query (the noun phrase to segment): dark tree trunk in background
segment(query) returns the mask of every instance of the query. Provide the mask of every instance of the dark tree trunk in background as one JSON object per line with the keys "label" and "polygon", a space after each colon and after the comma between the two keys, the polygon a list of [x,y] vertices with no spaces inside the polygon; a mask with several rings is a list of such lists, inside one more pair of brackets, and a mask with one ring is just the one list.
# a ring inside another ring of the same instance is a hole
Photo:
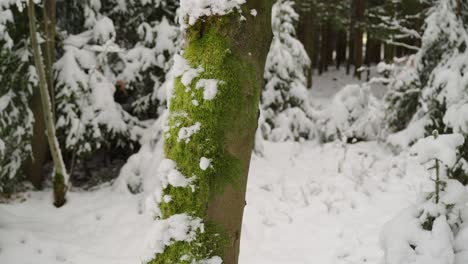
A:
{"label": "dark tree trunk in background", "polygon": [[365,0],[355,0],[354,13],[356,24],[354,28],[354,65],[355,67],[354,76],[361,80],[361,74],[360,69],[363,65],[363,24],[365,19],[364,14],[365,16]]}
{"label": "dark tree trunk in background", "polygon": [[314,46],[312,60],[312,64],[313,68],[318,69],[319,67],[320,46],[320,26],[318,22],[319,21],[316,21],[314,29],[313,40]]}
{"label": "dark tree trunk in background", "polygon": [[327,41],[328,40],[327,29],[326,25],[323,21],[320,26],[320,44],[319,51],[320,49],[319,56],[319,62],[318,73],[321,75],[326,69],[326,61],[328,44]]}
{"label": "dark tree trunk in background", "polygon": [[342,63],[346,61],[346,57],[347,41],[346,43],[347,36],[347,32],[343,30],[341,30],[337,32],[336,51],[336,68],[339,70],[342,64]]}
{"label": "dark tree trunk in background", "polygon": [[326,45],[327,47],[326,59],[325,70],[328,71],[328,67],[333,64],[333,57],[335,50],[336,36],[336,32],[334,28],[333,24],[330,20],[327,24],[327,38],[328,40]]}
{"label": "dark tree trunk in background", "polygon": [[296,8],[300,16],[298,27],[298,38],[304,46],[305,49],[308,55],[311,60],[311,67],[309,67],[306,78],[307,78],[307,86],[309,89],[312,85],[313,70],[314,66],[313,62],[314,52],[314,43],[315,27],[314,23],[315,15],[315,11],[311,0],[298,0],[296,3]]}
{"label": "dark tree trunk in background", "polygon": [[386,63],[390,63],[394,61],[393,60],[395,56],[395,46],[390,44],[385,43],[387,44],[384,45],[385,49],[385,58],[384,58]]}
{"label": "dark tree trunk in background", "polygon": [[355,14],[355,7],[356,5],[355,0],[351,0],[350,7],[350,13],[348,35],[347,42],[348,40],[348,51],[347,60],[346,73],[349,75],[351,71],[351,66],[354,65],[354,55],[355,57],[354,46],[355,42],[354,41],[354,37],[355,19],[356,21]]}

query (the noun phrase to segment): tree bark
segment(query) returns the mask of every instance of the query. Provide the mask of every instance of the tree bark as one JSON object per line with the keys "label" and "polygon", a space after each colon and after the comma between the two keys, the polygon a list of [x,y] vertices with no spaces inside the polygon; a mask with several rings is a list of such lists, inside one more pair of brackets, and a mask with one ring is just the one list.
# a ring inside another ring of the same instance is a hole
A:
{"label": "tree bark", "polygon": [[[45,121],[41,103],[41,96],[38,91],[33,93],[30,107],[33,112],[35,121],[34,123],[33,132],[34,136],[31,143],[32,147],[32,153],[31,157],[27,159],[23,167],[28,179],[36,189],[42,189],[42,184],[44,179],[43,166],[48,159],[49,150],[47,141]],[[56,9],[56,0],[45,0],[43,9],[45,42],[43,45],[45,69],[47,84],[48,85],[53,116],[55,114],[54,92],[53,73],[53,65],[55,62],[55,41]]]}
{"label": "tree bark", "polygon": [[356,5],[354,0],[351,1],[350,12],[350,19],[348,35],[348,40],[347,38],[348,44],[348,53],[346,69],[346,73],[349,75],[351,71],[351,66],[354,65],[355,58],[355,51],[354,53],[355,47],[354,37],[355,27],[355,19],[356,21],[355,14],[355,7]]}
{"label": "tree bark", "polygon": [[365,16],[364,18],[365,10],[365,0],[356,0],[354,9],[355,13],[356,25],[354,29],[354,61],[355,69],[354,76],[361,80],[361,74],[360,69],[363,65],[363,31],[362,27],[364,22]]}
{"label": "tree bark", "polygon": [[[160,203],[162,218],[166,219],[176,215],[187,214],[195,218],[202,218],[204,225],[204,232],[197,233],[195,240],[190,242],[184,241],[170,245],[150,263],[189,263],[220,256],[225,264],[238,264],[238,258],[247,179],[258,119],[258,106],[262,89],[265,64],[271,41],[271,12],[272,2],[268,0],[249,1],[241,7],[246,20],[240,19],[240,14],[235,11],[223,16],[211,16],[200,19],[186,30],[186,45],[183,55],[192,69],[203,68],[202,72],[189,84],[183,84],[180,76],[176,79],[173,96],[170,102],[169,130],[165,142],[165,156],[176,163],[179,171],[187,177],[197,177],[192,184],[195,188],[168,186],[163,193],[172,199]],[[208,100],[204,97],[203,89],[196,89],[201,80],[218,80],[218,88],[215,98]],[[181,141],[178,136],[181,128],[193,126],[198,121],[201,129],[192,135],[189,141]],[[199,165],[202,159],[210,160],[210,166],[204,169]],[[257,11],[256,16],[250,15],[252,8]]]}
{"label": "tree bark", "polygon": [[32,112],[34,116],[33,135],[31,144],[32,150],[31,156],[25,161],[23,168],[28,180],[32,183],[35,188],[40,190],[43,186],[44,177],[43,166],[47,161],[49,157],[49,150],[47,141],[46,130],[44,115],[41,103],[41,96],[38,91],[33,91],[33,95],[31,99],[30,106]]}
{"label": "tree bark", "polygon": [[55,118],[55,97],[53,71],[53,66],[56,60],[55,56],[55,44],[56,28],[55,30],[56,22],[56,0],[44,0],[43,13],[45,38],[44,51],[45,72],[50,96],[52,112]]}
{"label": "tree bark", "polygon": [[395,46],[390,44],[385,43],[387,44],[384,45],[385,49],[385,53],[384,56],[386,63],[392,63],[394,59],[395,55]]}
{"label": "tree bark", "polygon": [[336,52],[336,68],[339,69],[340,69],[342,63],[346,61],[346,56],[347,42],[346,44],[347,35],[346,31],[342,30],[341,30],[337,32]]}
{"label": "tree bark", "polygon": [[298,38],[304,46],[305,49],[308,55],[311,60],[311,65],[308,69],[307,76],[307,87],[312,88],[313,70],[315,66],[313,61],[314,53],[314,41],[315,25],[314,21],[315,17],[315,12],[312,1],[308,0],[298,0],[296,5],[300,16],[298,27]]}
{"label": "tree bark", "polygon": [[54,191],[54,204],[56,207],[60,207],[64,205],[66,201],[65,197],[68,187],[67,179],[68,177],[61,153],[60,147],[55,134],[55,126],[53,118],[49,92],[47,84],[46,75],[42,61],[40,47],[37,38],[35,7],[33,0],[29,0],[28,5],[28,11],[30,31],[30,36],[34,60],[39,82],[39,87],[41,98],[42,107],[46,128],[48,141],[54,163],[55,170],[53,179]]}

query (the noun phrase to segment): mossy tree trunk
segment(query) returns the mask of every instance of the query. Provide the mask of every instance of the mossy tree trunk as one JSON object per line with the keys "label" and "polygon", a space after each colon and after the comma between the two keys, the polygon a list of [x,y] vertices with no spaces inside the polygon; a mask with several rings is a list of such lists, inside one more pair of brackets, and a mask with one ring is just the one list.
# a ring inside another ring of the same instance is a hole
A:
{"label": "mossy tree trunk", "polygon": [[39,81],[39,88],[42,108],[46,129],[48,142],[53,160],[55,169],[53,178],[54,192],[54,205],[60,207],[65,204],[65,197],[67,190],[67,174],[55,132],[55,125],[53,119],[52,109],[48,87],[46,74],[42,60],[41,49],[37,37],[35,5],[33,0],[29,0],[28,5],[29,28],[30,32],[30,38],[36,71]]}
{"label": "mossy tree trunk", "polygon": [[[191,187],[176,187],[169,185],[164,191],[164,195],[171,199],[161,202],[160,207],[163,219],[183,214],[202,219],[204,224],[204,231],[198,233],[194,241],[178,241],[165,248],[164,252],[156,255],[150,263],[191,263],[220,256],[225,264],[238,264],[241,229],[245,199],[247,179],[259,113],[258,106],[263,83],[264,68],[272,37],[271,28],[271,0],[248,1],[242,8],[242,20],[240,12],[235,11],[223,16],[213,16],[201,18],[186,30],[186,45],[183,55],[192,68],[203,68],[202,72],[187,86],[183,84],[180,77],[176,81],[170,105],[169,130],[165,140],[165,153],[167,158],[176,162],[178,171],[187,177],[194,177]],[[203,89],[196,89],[199,80],[218,80],[218,90],[213,100],[204,99]],[[200,122],[200,130],[192,135],[189,141],[177,138],[181,128],[191,126]],[[200,160],[210,160],[210,166],[202,168]]]}

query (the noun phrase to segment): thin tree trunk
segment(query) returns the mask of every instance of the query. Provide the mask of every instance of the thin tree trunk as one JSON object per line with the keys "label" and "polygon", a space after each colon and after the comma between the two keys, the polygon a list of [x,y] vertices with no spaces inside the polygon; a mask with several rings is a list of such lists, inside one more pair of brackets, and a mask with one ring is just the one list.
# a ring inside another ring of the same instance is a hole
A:
{"label": "thin tree trunk", "polygon": [[[31,101],[30,107],[33,112],[35,121],[34,123],[33,132],[34,136],[31,143],[32,147],[32,155],[25,161],[24,170],[29,180],[35,188],[42,189],[42,184],[44,179],[43,166],[46,161],[47,161],[49,152],[47,141],[45,122],[41,102],[41,96],[38,92],[34,92]],[[51,97],[52,112],[55,117],[54,89],[53,76],[53,65],[55,62],[55,36],[56,14],[56,0],[45,0],[43,10],[44,24],[45,42],[43,46],[46,77],[49,90]]]}
{"label": "thin tree trunk", "polygon": [[336,30],[335,30],[332,22],[330,21],[331,22],[327,23],[327,29],[328,33],[327,34],[328,38],[327,58],[326,70],[328,71],[328,67],[332,65],[334,61],[334,56],[336,44]]}
{"label": "thin tree trunk", "polygon": [[49,91],[47,85],[46,75],[42,61],[40,47],[37,38],[35,7],[33,0],[29,0],[28,7],[28,11],[30,31],[30,36],[34,60],[39,82],[39,87],[47,134],[48,141],[54,163],[54,168],[55,168],[53,180],[54,190],[54,205],[60,207],[65,204],[66,200],[65,197],[68,187],[68,177],[62,157],[60,148],[55,133],[55,127],[53,119],[50,98]]}
{"label": "thin tree trunk", "polygon": [[386,63],[392,63],[394,59],[395,55],[395,46],[394,46],[390,44],[385,43],[385,53],[384,55]]}
{"label": "thin tree trunk", "polygon": [[350,20],[348,36],[348,53],[346,69],[346,73],[349,75],[351,71],[351,66],[354,65],[355,57],[354,59],[355,54],[354,49],[355,49],[354,40],[355,22],[356,18],[355,17],[355,5],[356,7],[355,0],[354,0],[351,1],[350,12]]}
{"label": "thin tree trunk", "polygon": [[361,74],[360,69],[363,64],[363,32],[362,25],[364,21],[365,5],[365,0],[356,0],[355,12],[355,16],[357,25],[354,31],[354,59],[355,69],[354,76],[361,80]]}
{"label": "thin tree trunk", "polygon": [[299,12],[300,16],[298,27],[298,38],[304,46],[305,49],[308,55],[311,60],[311,64],[307,71],[307,87],[310,88],[312,87],[312,81],[314,65],[313,61],[314,51],[314,42],[315,24],[314,26],[315,11],[312,5],[312,1],[308,0],[299,0],[296,5]]}
{"label": "thin tree trunk", "polygon": [[337,34],[337,41],[336,46],[337,44],[336,51],[336,68],[339,69],[340,69],[342,63],[346,61],[346,56],[347,42],[346,44],[347,35],[346,31],[342,30],[340,30]]}
{"label": "thin tree trunk", "polygon": [[56,32],[55,28],[56,22],[56,0],[44,0],[43,15],[44,22],[45,44],[44,55],[45,69],[46,77],[50,95],[51,105],[53,115],[55,118],[55,95],[53,77],[53,66],[55,62],[55,38]]}
{"label": "thin tree trunk", "polygon": [[320,26],[318,22],[316,20],[313,30],[314,31],[313,36],[313,44],[314,50],[313,48],[312,64],[313,68],[318,69],[319,67],[320,47]]}
{"label": "thin tree trunk", "polygon": [[[264,81],[263,77],[266,57],[271,43],[271,10],[272,4],[270,0],[250,1],[241,6],[246,20],[241,20],[238,11],[222,16],[209,16],[199,20],[186,30],[186,47],[183,55],[191,67],[205,69],[189,84],[183,84],[180,77],[175,81],[174,95],[170,102],[169,133],[165,140],[165,153],[167,158],[175,162],[179,171],[187,177],[195,177],[192,187],[175,187],[170,185],[164,191],[172,200],[160,204],[163,219],[176,215],[184,214],[203,219],[204,233],[198,233],[194,241],[176,243],[169,246],[150,263],[191,263],[216,256],[220,256],[225,264],[237,264],[238,260],[247,178],[257,125],[259,100]],[[215,97],[209,100],[204,97],[203,90],[196,88],[202,79],[218,80],[218,89]],[[178,136],[181,128],[193,125],[200,122],[200,130],[192,135],[189,142],[179,140]],[[248,15],[253,8],[258,12],[256,16]],[[199,102],[193,105],[193,99]],[[187,93],[187,88],[193,92]]]}
{"label": "thin tree trunk", "polygon": [[328,37],[327,38],[326,22],[322,21],[320,25],[320,40],[319,55],[320,53],[319,62],[318,72],[320,76],[326,69],[326,64],[327,50],[328,45],[327,41]]}

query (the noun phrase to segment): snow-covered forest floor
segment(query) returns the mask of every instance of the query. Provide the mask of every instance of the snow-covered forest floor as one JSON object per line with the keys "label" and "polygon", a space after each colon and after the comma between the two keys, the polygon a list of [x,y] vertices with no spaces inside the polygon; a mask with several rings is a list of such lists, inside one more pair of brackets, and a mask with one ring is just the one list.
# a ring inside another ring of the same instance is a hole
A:
{"label": "snow-covered forest floor", "polygon": [[[430,183],[426,169],[406,152],[396,155],[382,142],[369,142],[346,145],[338,142],[321,145],[313,142],[297,143],[276,143],[264,142],[264,153],[253,157],[249,179],[242,237],[240,264],[307,263],[332,264],[380,263],[384,254],[379,245],[379,235],[384,224],[416,199],[422,188]],[[142,258],[151,254],[158,228],[151,216],[143,212],[142,205],[145,194],[133,195],[121,192],[115,186],[105,185],[92,192],[73,190],[69,193],[67,205],[58,210],[51,204],[52,190],[24,193],[23,198],[6,204],[0,204],[0,264],[51,264],[55,263],[120,264],[141,263]],[[311,94],[314,104],[325,105],[342,84],[350,82],[344,74],[335,72],[316,79],[315,87]]]}

